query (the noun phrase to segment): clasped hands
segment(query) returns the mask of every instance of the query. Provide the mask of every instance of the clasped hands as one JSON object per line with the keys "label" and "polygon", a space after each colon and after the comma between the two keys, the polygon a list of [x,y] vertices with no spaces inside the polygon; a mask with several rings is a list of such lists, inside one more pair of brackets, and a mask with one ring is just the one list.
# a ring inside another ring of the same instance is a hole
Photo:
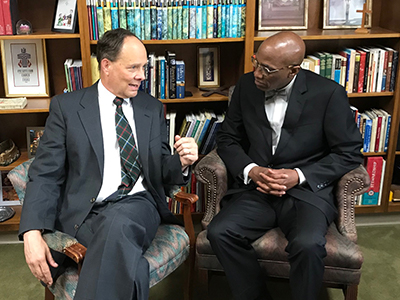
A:
{"label": "clasped hands", "polygon": [[263,193],[272,195],[280,197],[286,194],[286,191],[298,184],[299,180],[298,174],[296,170],[290,169],[273,169],[257,166],[256,166],[251,169],[249,173],[249,177],[257,184],[257,190]]}
{"label": "clasped hands", "polygon": [[191,165],[198,159],[198,148],[197,144],[194,139],[195,138],[189,137],[181,137],[177,134],[175,137],[175,142],[174,147],[179,155],[182,167],[182,170]]}

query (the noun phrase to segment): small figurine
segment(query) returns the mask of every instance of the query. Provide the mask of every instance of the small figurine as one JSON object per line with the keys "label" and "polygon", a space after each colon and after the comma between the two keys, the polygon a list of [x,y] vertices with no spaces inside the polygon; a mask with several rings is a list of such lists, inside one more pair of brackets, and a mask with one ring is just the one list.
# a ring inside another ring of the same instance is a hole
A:
{"label": "small figurine", "polygon": [[18,35],[29,34],[31,34],[33,32],[31,23],[29,21],[25,20],[19,20],[16,24],[16,31]]}

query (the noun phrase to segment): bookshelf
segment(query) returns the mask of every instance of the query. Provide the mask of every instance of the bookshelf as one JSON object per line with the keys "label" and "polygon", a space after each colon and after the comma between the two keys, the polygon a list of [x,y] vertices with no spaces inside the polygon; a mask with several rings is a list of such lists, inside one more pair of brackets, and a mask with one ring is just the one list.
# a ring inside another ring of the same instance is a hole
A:
{"label": "bookshelf", "polygon": [[[258,0],[246,0],[246,29],[244,38],[172,40],[149,40],[143,41],[149,53],[154,52],[158,55],[162,55],[166,49],[175,52],[177,58],[186,62],[186,88],[193,93],[193,97],[182,99],[161,100],[168,108],[178,111],[176,122],[178,128],[185,113],[205,108],[209,108],[222,111],[227,107],[227,97],[218,95],[202,97],[202,92],[197,89],[197,46],[218,45],[220,52],[220,70],[221,86],[228,87],[235,84],[243,73],[252,71],[251,56],[263,40],[277,31],[257,31]],[[50,96],[61,93],[66,85],[63,64],[66,58],[81,58],[83,63],[82,74],[84,86],[89,87],[92,81],[90,63],[90,55],[95,52],[97,41],[91,41],[89,37],[89,25],[85,0],[77,0],[79,32],[73,34],[50,32],[56,3],[51,0],[32,1],[19,0],[20,18],[29,20],[33,26],[34,34],[26,36],[0,36],[0,40],[11,39],[27,39],[36,38],[45,40],[49,74]],[[308,55],[318,51],[336,52],[345,47],[355,47],[361,45],[384,45],[400,50],[400,23],[396,20],[400,12],[400,7],[392,0],[373,0],[372,31],[367,34],[356,34],[353,29],[333,30],[323,30],[323,0],[309,0],[308,11],[308,30],[295,30],[305,41]],[[395,92],[349,94],[350,103],[362,109],[376,107],[385,109],[392,114],[392,120],[388,151],[384,153],[369,153],[365,156],[383,156],[387,162],[384,180],[382,202],[380,206],[362,206],[356,208],[356,213],[383,213],[400,211],[400,203],[389,203],[388,199],[392,180],[395,156],[400,155],[400,151],[396,151],[397,138],[399,130],[400,110],[400,76],[397,75]],[[0,171],[6,171],[27,160],[26,126],[44,126],[51,97],[48,98],[29,98],[27,107],[23,109],[0,111],[0,142],[10,137],[22,151],[21,158],[8,167],[0,167]],[[0,98],[5,95],[3,69],[0,73]]]}

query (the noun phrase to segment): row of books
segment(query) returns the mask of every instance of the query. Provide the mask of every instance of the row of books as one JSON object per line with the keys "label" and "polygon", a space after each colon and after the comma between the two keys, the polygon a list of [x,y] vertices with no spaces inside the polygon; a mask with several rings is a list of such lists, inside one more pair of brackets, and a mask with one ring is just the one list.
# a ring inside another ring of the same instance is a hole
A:
{"label": "row of books", "polygon": [[356,107],[351,106],[352,112],[363,139],[363,146],[362,151],[363,153],[374,152],[386,152],[388,147],[389,138],[391,123],[391,115],[383,109],[379,109],[373,108],[360,113]]}
{"label": "row of books", "polygon": [[82,71],[82,60],[65,59],[67,60],[64,63],[65,74],[66,78],[67,88],[63,91],[66,92],[70,92],[78,90],[82,88],[83,88]]}
{"label": "row of books", "polygon": [[246,7],[245,0],[132,0],[120,0],[114,1],[90,0],[86,0],[89,23],[90,40],[99,40],[106,31],[118,28],[124,28],[129,30],[142,40],[163,40],[182,39],[231,38],[244,37],[245,33],[245,16]]}
{"label": "row of books", "polygon": [[18,4],[17,0],[1,0],[0,3],[0,35],[15,35],[16,33],[16,29],[15,25],[18,20]]}
{"label": "row of books", "polygon": [[158,99],[173,99],[177,98],[180,99],[185,97],[185,62],[182,60],[176,60],[176,54],[170,51],[166,51],[164,56],[157,56],[153,53],[148,54],[148,63],[145,70],[145,80],[141,81],[140,89]]}
{"label": "row of books", "polygon": [[398,51],[388,47],[378,46],[366,46],[355,48],[347,48],[336,54],[325,52],[318,52],[305,58],[301,66],[305,69],[311,70],[323,76],[333,80],[345,87],[348,93],[390,92],[394,91],[395,87],[396,73],[399,55]]}
{"label": "row of books", "polygon": [[355,200],[356,205],[381,205],[382,189],[386,164],[386,160],[379,156],[370,157],[366,157],[364,161],[364,165],[368,173],[371,180],[371,183],[369,188],[366,192],[361,195],[357,196]]}

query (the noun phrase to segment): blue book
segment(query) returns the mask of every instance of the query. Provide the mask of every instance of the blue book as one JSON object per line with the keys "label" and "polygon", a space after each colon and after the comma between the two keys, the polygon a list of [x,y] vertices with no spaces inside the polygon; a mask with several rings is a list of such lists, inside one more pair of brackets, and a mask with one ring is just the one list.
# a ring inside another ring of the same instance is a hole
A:
{"label": "blue book", "polygon": [[184,0],[184,2],[182,8],[182,39],[188,39],[189,37],[189,2],[188,0]]}
{"label": "blue book", "polygon": [[189,10],[189,39],[196,38],[196,8],[195,1],[193,0],[191,0]]}
{"label": "blue book", "polygon": [[201,0],[198,0],[196,7],[196,39],[201,39],[203,34],[202,32],[203,30],[203,24],[202,26],[203,18],[202,16],[203,10],[201,3]]}
{"label": "blue book", "polygon": [[157,9],[156,5],[155,0],[149,0],[150,2],[150,25],[151,29],[150,38],[153,40],[157,40]]}
{"label": "blue book", "polygon": [[365,116],[366,120],[365,121],[364,135],[363,144],[363,152],[365,153],[370,152],[371,135],[372,129],[372,120],[367,116]]}
{"label": "blue book", "polygon": [[217,38],[218,36],[218,11],[217,0],[212,0],[214,1],[213,8],[213,38]]}
{"label": "blue book", "polygon": [[183,16],[182,13],[183,13],[182,2],[181,0],[177,0],[176,2],[177,8],[176,10],[177,14],[176,13],[177,17],[177,39],[182,39],[183,24],[182,23]]}
{"label": "blue book", "polygon": [[168,4],[167,0],[163,0],[162,5],[162,40],[167,40],[168,38],[168,15],[167,4]]}
{"label": "blue book", "polygon": [[160,0],[158,0],[157,3],[157,8],[156,6],[157,14],[157,40],[162,40],[163,15],[162,4]]}
{"label": "blue book", "polygon": [[144,23],[141,24],[144,24],[144,40],[150,40],[151,38],[151,18],[150,7],[150,3],[148,3],[152,0],[145,0],[144,15]]}
{"label": "blue book", "polygon": [[97,7],[94,5],[90,5],[90,7],[92,15],[92,22],[93,34],[93,38],[94,40],[98,40],[97,17]]}
{"label": "blue book", "polygon": [[229,0],[226,0],[227,5],[226,3],[225,16],[225,37],[230,37],[230,29],[229,29],[231,25],[230,18],[230,9]]}
{"label": "blue book", "polygon": [[98,33],[98,37],[99,39],[103,36],[104,32],[104,21],[103,12],[102,1],[98,1],[97,11]]}
{"label": "blue book", "polygon": [[141,39],[142,39],[141,32],[142,32],[141,19],[141,15],[140,4],[139,0],[132,0],[134,5],[134,13],[133,11],[134,17],[134,32],[137,37]]}
{"label": "blue book", "polygon": [[114,2],[115,1],[111,2],[111,21],[112,29],[116,29],[119,28],[119,22],[118,9],[118,5],[116,1]]}
{"label": "blue book", "polygon": [[144,0],[140,0],[140,21],[141,27],[140,25],[141,30],[140,35],[142,40],[146,39],[145,38],[145,28],[146,26],[144,25],[145,19],[145,2]]}
{"label": "blue book", "polygon": [[176,98],[178,98],[183,99],[185,96],[185,65],[184,61],[178,61],[177,59],[176,64]]}
{"label": "blue book", "polygon": [[207,37],[207,29],[208,25],[207,20],[207,0],[203,0],[202,7],[202,34],[201,38],[204,39],[208,38]]}
{"label": "blue book", "polygon": [[133,6],[133,2],[130,0],[129,0],[128,4],[126,8],[127,20],[126,18],[127,24],[127,29],[133,33],[135,33],[135,11]]}
{"label": "blue book", "polygon": [[174,39],[174,40],[178,39],[177,25],[178,21],[178,0],[172,2],[172,21],[174,26],[172,26],[172,39]]}
{"label": "blue book", "polygon": [[226,13],[227,9],[226,0],[223,0],[223,3],[221,7],[221,38],[225,38],[226,36],[226,17],[227,19]]}
{"label": "blue book", "polygon": [[387,152],[388,148],[389,135],[390,131],[391,121],[391,116],[389,113],[387,116],[387,126],[385,139],[384,148],[384,152]]}
{"label": "blue book", "polygon": [[241,0],[237,0],[237,31],[237,36],[238,38],[242,37],[241,32],[241,28],[242,20],[241,22],[242,16],[241,17],[242,11],[242,7]]}
{"label": "blue book", "polygon": [[232,7],[232,13],[231,17],[232,27],[232,37],[234,38],[238,37],[238,9],[237,0],[233,0]]}
{"label": "blue book", "polygon": [[166,61],[165,60],[165,56],[160,56],[158,57],[159,65],[159,98],[162,99],[166,99],[165,88],[165,71],[166,73],[165,65]]}
{"label": "blue book", "polygon": [[229,12],[229,22],[226,23],[229,24],[229,32],[228,37],[233,37],[233,33],[234,19],[233,10],[234,6],[233,4],[233,0],[229,0],[229,4],[228,8]]}

